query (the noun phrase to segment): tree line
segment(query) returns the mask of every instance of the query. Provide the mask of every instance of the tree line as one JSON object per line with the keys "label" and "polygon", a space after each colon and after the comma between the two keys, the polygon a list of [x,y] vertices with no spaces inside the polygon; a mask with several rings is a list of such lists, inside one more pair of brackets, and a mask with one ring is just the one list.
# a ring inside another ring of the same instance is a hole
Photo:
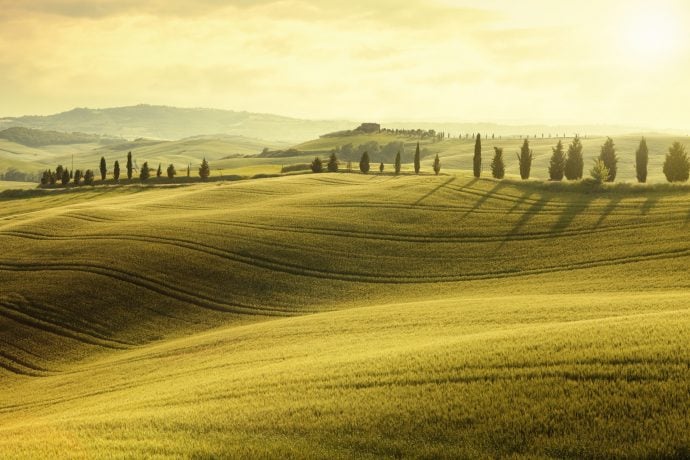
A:
{"label": "tree line", "polygon": [[[341,150],[332,150],[324,170],[324,162],[319,156],[315,157],[311,164],[311,171],[314,173],[321,173],[325,170],[329,172],[339,172],[341,163],[336,154]],[[359,169],[361,173],[368,174],[371,169],[371,161],[369,151],[365,150],[361,155],[359,163]],[[418,141],[416,148],[413,162],[415,174],[419,174],[421,170],[421,154],[420,145]],[[396,175],[400,174],[402,167],[401,151],[398,149],[394,162],[394,172]],[[438,154],[436,154],[433,165],[433,169],[436,175],[440,174],[441,164]],[[382,160],[378,165],[379,169],[379,173],[384,173],[385,169],[385,164]],[[346,171],[351,172],[352,168],[351,161],[347,161]]]}
{"label": "tree line", "polygon": [[[94,171],[90,169],[83,170],[79,169],[73,170],[65,168],[59,164],[54,171],[49,169],[42,172],[40,184],[43,186],[52,186],[60,184],[66,186],[72,184],[76,186],[85,185],[93,185],[96,179]],[[132,152],[128,152],[125,165],[125,172],[128,182],[133,179],[135,170],[137,171],[141,182],[146,182],[155,174],[156,178],[160,178],[164,175],[161,162],[156,169],[149,166],[148,162],[144,162],[141,168],[136,168],[133,161]],[[119,183],[121,176],[121,167],[118,159],[113,163],[112,171],[108,170],[107,163],[104,157],[101,157],[99,167],[101,182],[105,182],[109,172],[112,173],[112,178],[115,183]],[[198,169],[198,174],[201,179],[206,180],[210,175],[210,165],[204,157]],[[177,171],[173,163],[167,166],[165,173],[168,179],[174,179],[177,175]],[[186,167],[186,176],[191,178],[191,163]]]}
{"label": "tree line", "polygon": [[[561,140],[553,147],[548,169],[549,179],[553,181],[561,181],[565,178],[570,181],[583,179],[584,167],[583,147],[580,138],[576,135],[568,147],[567,154]],[[590,173],[591,178],[597,183],[614,182],[617,175],[618,156],[613,139],[609,137],[601,147],[599,156],[595,158]],[[663,167],[663,172],[668,182],[686,182],[690,174],[690,161],[685,150],[685,146],[675,141],[669,148]],[[637,182],[646,183],[648,174],[649,151],[645,137],[643,136],[635,153],[636,171]],[[533,152],[526,137],[517,155],[520,175],[524,181],[530,178],[533,156]],[[503,179],[505,172],[505,161],[503,155],[503,148],[494,146],[494,154],[491,164],[491,172],[493,177],[497,179]],[[482,170],[482,142],[481,135],[477,134],[475,142],[473,161],[473,172],[475,177],[480,178]]]}

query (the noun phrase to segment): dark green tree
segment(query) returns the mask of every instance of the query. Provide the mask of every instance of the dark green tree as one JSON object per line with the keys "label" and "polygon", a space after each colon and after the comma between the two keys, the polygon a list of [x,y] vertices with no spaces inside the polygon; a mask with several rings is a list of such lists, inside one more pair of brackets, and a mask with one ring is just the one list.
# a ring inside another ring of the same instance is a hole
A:
{"label": "dark green tree", "polygon": [[438,154],[436,154],[433,165],[433,169],[435,173],[435,175],[439,175],[441,169],[441,165],[440,160]]}
{"label": "dark green tree", "polygon": [[100,167],[99,167],[102,181],[105,181],[107,172],[107,168],[106,161],[104,157],[101,157],[100,163]]}
{"label": "dark green tree", "polygon": [[209,178],[210,174],[210,168],[208,163],[206,159],[204,157],[199,168],[199,176],[200,176],[202,180],[206,180]]}
{"label": "dark green tree", "polygon": [[120,172],[120,168],[119,161],[115,161],[113,168],[113,178],[115,182],[119,182]]}
{"label": "dark green tree", "polygon": [[380,174],[383,174],[385,167],[384,163],[382,161],[379,166],[379,170]]}
{"label": "dark green tree", "polygon": [[63,171],[64,169],[62,165],[58,165],[55,171],[55,173],[57,180],[61,180]]}
{"label": "dark green tree", "polygon": [[49,177],[48,177],[50,186],[51,185],[55,185],[57,181],[57,177],[55,173],[49,170]]}
{"label": "dark green tree", "polygon": [[73,177],[74,183],[75,185],[79,186],[82,178],[82,174],[81,170],[77,169],[74,173]]}
{"label": "dark green tree", "polygon": [[132,155],[131,150],[127,155],[127,161],[126,165],[127,175],[128,180],[132,179],[133,170]]}
{"label": "dark green tree", "polygon": [[395,160],[395,174],[398,175],[400,174],[401,168],[401,155],[400,151],[398,151]]}
{"label": "dark green tree", "polygon": [[143,166],[141,167],[140,174],[140,179],[141,181],[145,181],[149,179],[150,175],[150,170],[148,164],[148,162],[144,162]]}
{"label": "dark green tree", "polygon": [[685,182],[688,180],[690,172],[690,163],[684,146],[678,142],[674,142],[666,156],[664,165],[663,166],[663,171],[666,177],[669,182]]}
{"label": "dark green tree", "polygon": [[359,163],[360,170],[362,173],[367,174],[370,170],[370,162],[369,155],[367,151],[365,151],[362,155],[362,156]]}
{"label": "dark green tree", "polygon": [[191,177],[191,163],[188,163],[187,170],[187,176],[188,178]]}
{"label": "dark green tree", "polygon": [[481,140],[481,135],[477,133],[475,144],[473,162],[473,169],[474,177],[479,178],[481,175],[481,168],[482,164],[481,155],[482,151]]}
{"label": "dark green tree", "polygon": [[578,136],[575,137],[569,146],[564,171],[565,177],[569,180],[578,180],[583,178],[584,162],[582,150],[583,150],[582,144]]}
{"label": "dark green tree", "polygon": [[162,167],[160,162],[156,173],[157,178],[160,178],[162,175]]}
{"label": "dark green tree", "polygon": [[519,161],[519,167],[521,178],[525,180],[529,179],[531,171],[531,166],[533,158],[533,152],[530,148],[528,139],[525,139],[521,148],[520,152],[517,156]]}
{"label": "dark green tree", "polygon": [[90,169],[89,169],[85,171],[84,176],[84,184],[87,185],[93,185],[94,181],[94,172]]}
{"label": "dark green tree", "polygon": [[505,175],[505,167],[503,157],[503,148],[499,147],[494,147],[494,151],[495,151],[493,159],[491,165],[492,176],[497,179],[503,179]]}
{"label": "dark green tree", "polygon": [[616,151],[614,143],[611,138],[607,138],[606,142],[604,144],[601,148],[599,159],[603,161],[605,165],[609,172],[607,182],[614,182],[617,174],[617,163],[618,159],[616,155]]}
{"label": "dark green tree", "polygon": [[643,137],[640,142],[639,146],[636,152],[636,174],[638,182],[645,183],[647,179],[648,171],[648,160],[649,154],[646,139]]}
{"label": "dark green tree", "polygon": [[415,174],[419,174],[421,167],[421,159],[420,146],[419,142],[417,142],[416,151],[415,150],[414,161],[414,168]]}
{"label": "dark green tree", "polygon": [[323,165],[322,160],[318,157],[317,157],[312,161],[311,165],[311,169],[313,173],[321,173],[323,170]]}
{"label": "dark green tree", "polygon": [[174,178],[176,174],[176,170],[173,164],[169,164],[169,165],[167,168],[167,176],[169,179],[173,179]]}
{"label": "dark green tree", "polygon": [[329,158],[329,161],[327,165],[327,170],[330,172],[338,172],[339,167],[339,163],[335,152],[332,152]]}
{"label": "dark green tree", "polygon": [[566,160],[566,158],[562,141],[559,140],[558,144],[552,150],[552,156],[550,160],[549,169],[549,175],[551,181],[562,181],[564,175]]}
{"label": "dark green tree", "polygon": [[69,184],[70,180],[70,176],[69,171],[65,169],[64,171],[63,169],[61,180],[62,185],[65,186]]}

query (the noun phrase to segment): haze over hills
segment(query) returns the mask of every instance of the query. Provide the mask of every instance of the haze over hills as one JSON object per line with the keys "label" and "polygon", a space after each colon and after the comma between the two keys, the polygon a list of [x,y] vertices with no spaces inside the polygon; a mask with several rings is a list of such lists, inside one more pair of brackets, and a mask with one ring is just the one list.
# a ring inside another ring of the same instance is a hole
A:
{"label": "haze over hills", "polygon": [[[423,121],[391,121],[374,119],[363,110],[361,120],[311,120],[292,118],[279,115],[204,108],[184,108],[141,104],[134,106],[97,109],[76,108],[66,112],[45,116],[0,117],[0,130],[12,127],[21,127],[69,133],[81,133],[130,139],[143,138],[174,140],[203,135],[229,135],[292,143],[297,143],[312,139],[331,132],[352,129],[362,122],[379,122],[390,129],[433,129],[447,132],[454,136],[466,133],[477,133],[500,136],[571,135],[577,133],[584,135],[618,135],[651,131],[643,127],[616,125],[577,125],[505,124],[481,122]],[[688,134],[671,130],[661,132],[672,134]]]}
{"label": "haze over hills", "polygon": [[269,140],[276,140],[297,142],[316,137],[324,133],[352,128],[353,122],[347,121],[331,121],[303,120],[274,115],[201,108],[183,108],[146,105],[98,109],[78,108],[69,111],[47,116],[29,116],[0,118],[0,129],[17,126],[38,129],[114,136],[132,139],[144,137],[157,139],[176,140],[193,136],[222,134],[248,137]]}

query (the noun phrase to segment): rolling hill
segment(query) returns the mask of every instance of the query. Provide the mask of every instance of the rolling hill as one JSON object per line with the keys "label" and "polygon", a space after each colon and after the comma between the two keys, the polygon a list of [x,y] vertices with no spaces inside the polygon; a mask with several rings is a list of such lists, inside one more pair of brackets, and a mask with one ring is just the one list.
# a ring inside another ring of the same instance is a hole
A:
{"label": "rolling hill", "polygon": [[615,186],[593,191],[580,186],[476,179],[460,174],[435,176],[328,174],[176,187],[116,187],[26,194],[25,198],[5,199],[0,210],[0,342],[0,457],[51,457],[69,452],[73,457],[341,457],[686,458],[690,453],[690,346],[690,281],[684,275],[690,260],[688,188]]}
{"label": "rolling hill", "polygon": [[232,135],[276,141],[300,142],[327,132],[350,128],[354,122],[342,121],[303,120],[275,115],[202,108],[182,108],[141,104],[136,106],[98,109],[78,108],[69,111],[47,116],[29,116],[0,118],[0,129],[17,126],[29,128],[67,132],[77,131],[90,134],[115,136],[129,139],[144,138],[175,140],[202,135]]}

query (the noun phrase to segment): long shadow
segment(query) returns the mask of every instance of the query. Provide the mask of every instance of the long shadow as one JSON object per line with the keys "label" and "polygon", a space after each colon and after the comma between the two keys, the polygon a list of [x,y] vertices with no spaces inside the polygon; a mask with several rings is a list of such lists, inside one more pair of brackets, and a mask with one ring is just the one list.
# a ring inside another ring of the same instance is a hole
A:
{"label": "long shadow", "polygon": [[[505,239],[501,243],[498,249],[502,249],[506,244],[509,241],[520,234],[521,230],[526,226],[532,217],[542,211],[549,201],[549,199],[542,196],[539,196],[537,200],[525,211],[513,227],[507,234]],[[529,194],[524,194],[519,200],[523,202],[532,195],[531,193]]]}
{"label": "long shadow", "polygon": [[[492,188],[479,198],[472,208],[466,212],[462,215],[461,219],[463,219],[481,207],[485,203],[497,192],[501,189],[507,186],[502,182],[497,182]],[[463,188],[468,188],[479,180],[475,178],[474,180],[462,187]]]}
{"label": "long shadow", "polygon": [[[655,206],[658,203],[659,199],[657,196],[652,195],[651,197],[650,195],[642,206],[640,210],[643,216],[647,216],[649,213]],[[690,213],[688,216],[689,220],[690,218]]]}
{"label": "long shadow", "polygon": [[618,206],[622,198],[619,196],[615,196],[610,199],[609,202],[602,212],[598,220],[592,229],[598,229],[603,223],[606,219],[608,217],[613,213]]}
{"label": "long shadow", "polygon": [[579,201],[569,201],[560,215],[555,224],[551,227],[550,231],[555,234],[559,234],[565,232],[570,226],[575,219],[587,209],[588,209],[593,199],[590,195],[586,200]]}
{"label": "long shadow", "polygon": [[517,198],[515,202],[511,208],[507,213],[508,214],[512,214],[526,202],[534,192],[529,190],[527,190],[518,198]]}
{"label": "long shadow", "polygon": [[447,186],[453,182],[456,178],[457,177],[453,176],[446,181],[439,185],[429,192],[423,196],[412,205],[416,206],[422,203],[422,202],[436,193],[441,189]]}

